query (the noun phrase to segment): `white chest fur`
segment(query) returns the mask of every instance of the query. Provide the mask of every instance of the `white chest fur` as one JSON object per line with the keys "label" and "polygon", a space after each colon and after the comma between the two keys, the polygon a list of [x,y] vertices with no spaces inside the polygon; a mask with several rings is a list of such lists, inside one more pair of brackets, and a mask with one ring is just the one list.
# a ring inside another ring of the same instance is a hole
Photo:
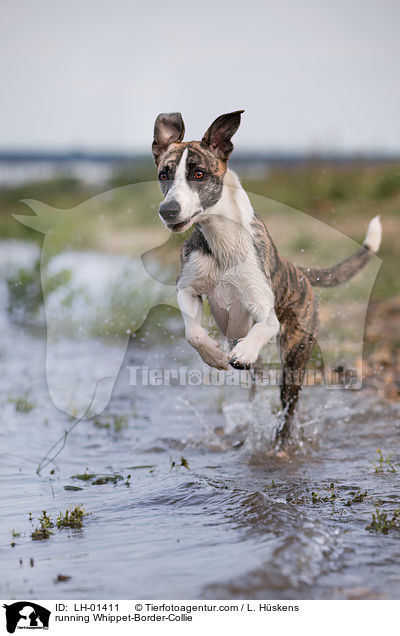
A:
{"label": "white chest fur", "polygon": [[274,305],[274,298],[273,293],[265,275],[261,270],[252,244],[249,244],[247,253],[238,258],[227,267],[221,266],[213,256],[196,252],[192,253],[182,272],[178,285],[179,289],[191,287],[198,296],[207,296],[214,317],[223,334],[231,338],[240,338],[245,337],[253,324],[266,319]]}
{"label": "white chest fur", "polygon": [[183,266],[178,284],[178,301],[184,314],[190,312],[192,318],[186,320],[186,329],[189,340],[199,351],[202,356],[208,363],[211,356],[209,350],[204,354],[204,333],[199,328],[199,309],[194,298],[204,295],[208,297],[212,313],[221,332],[230,339],[242,339],[232,352],[247,365],[256,360],[261,347],[276,336],[279,330],[279,324],[274,311],[274,295],[266,275],[258,261],[254,244],[251,222],[254,214],[249,199],[241,187],[236,175],[227,172],[222,197],[218,203],[199,219],[199,226],[212,254],[194,249]]}

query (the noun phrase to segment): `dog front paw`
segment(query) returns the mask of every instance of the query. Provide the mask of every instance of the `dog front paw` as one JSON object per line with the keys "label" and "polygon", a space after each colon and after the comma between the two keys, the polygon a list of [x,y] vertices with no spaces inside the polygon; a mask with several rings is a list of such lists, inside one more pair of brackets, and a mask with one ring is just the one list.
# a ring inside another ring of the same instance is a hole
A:
{"label": "dog front paw", "polygon": [[240,361],[239,361],[235,358],[230,358],[229,360],[229,364],[234,368],[238,370],[246,370],[250,369],[250,363],[244,363]]}
{"label": "dog front paw", "polygon": [[255,363],[258,357],[259,351],[259,347],[249,342],[245,339],[240,339],[232,350],[229,355],[229,364],[233,367],[241,370],[250,368],[251,364]]}
{"label": "dog front paw", "polygon": [[220,344],[213,340],[205,331],[195,338],[191,337],[190,343],[198,352],[204,362],[211,367],[221,370],[226,370],[228,367],[228,357],[225,352],[221,349]]}
{"label": "dog front paw", "polygon": [[220,345],[211,339],[212,345],[209,341],[198,350],[201,357],[204,362],[211,367],[221,370],[226,370],[228,367],[228,357],[225,353],[220,347]]}

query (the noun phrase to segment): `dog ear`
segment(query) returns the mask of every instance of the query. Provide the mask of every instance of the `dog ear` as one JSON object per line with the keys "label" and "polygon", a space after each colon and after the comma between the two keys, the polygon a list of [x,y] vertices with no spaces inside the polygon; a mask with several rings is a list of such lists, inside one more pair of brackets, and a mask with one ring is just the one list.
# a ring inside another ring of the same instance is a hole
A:
{"label": "dog ear", "polygon": [[237,130],[240,124],[241,115],[245,110],[240,110],[219,116],[211,125],[206,132],[201,142],[206,145],[216,154],[218,158],[227,161],[233,149],[233,145],[231,139]]}
{"label": "dog ear", "polygon": [[154,132],[154,140],[152,144],[152,150],[155,161],[157,163],[161,155],[172,142],[180,142],[183,138],[185,130],[183,119],[180,113],[160,113],[155,121]]}

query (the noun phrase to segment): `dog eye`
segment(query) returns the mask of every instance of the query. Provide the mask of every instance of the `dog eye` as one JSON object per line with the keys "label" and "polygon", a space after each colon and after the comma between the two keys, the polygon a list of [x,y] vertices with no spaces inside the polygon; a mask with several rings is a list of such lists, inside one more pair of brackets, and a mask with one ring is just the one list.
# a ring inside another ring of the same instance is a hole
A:
{"label": "dog eye", "polygon": [[159,175],[159,179],[163,181],[167,180],[167,174],[164,170],[164,172],[160,172]]}
{"label": "dog eye", "polygon": [[198,180],[202,179],[204,175],[204,173],[200,170],[196,170],[194,174],[194,177]]}

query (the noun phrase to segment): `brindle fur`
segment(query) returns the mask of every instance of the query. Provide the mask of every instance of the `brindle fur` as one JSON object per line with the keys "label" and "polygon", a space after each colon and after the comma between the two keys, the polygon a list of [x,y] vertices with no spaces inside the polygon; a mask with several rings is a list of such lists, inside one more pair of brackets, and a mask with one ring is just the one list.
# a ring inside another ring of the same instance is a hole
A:
{"label": "brindle fur", "polygon": [[[292,419],[299,396],[306,367],[314,344],[318,321],[317,305],[312,286],[333,286],[349,280],[367,263],[371,255],[367,245],[355,254],[336,266],[319,270],[296,267],[279,254],[261,218],[253,211],[249,231],[257,260],[258,266],[273,292],[275,313],[280,325],[279,339],[282,374],[281,399],[284,416],[279,436],[282,441],[289,438]],[[184,127],[180,114],[160,115],[156,120],[153,151],[159,174],[166,173],[168,180],[159,182],[165,197],[174,183],[175,172],[185,150],[187,148],[186,181],[197,191],[203,211],[215,204],[221,196],[229,157],[233,147],[230,140],[239,125],[241,110],[218,118],[208,129],[201,142],[182,142]],[[193,231],[182,247],[180,277],[184,274],[193,255],[217,261],[220,257],[207,238],[206,228],[211,222],[206,216],[204,222],[194,222]],[[240,241],[235,243],[231,262],[217,263],[222,270],[245,257],[241,252],[242,247]],[[196,170],[202,170],[208,177],[198,184],[193,176]],[[236,368],[243,368],[234,358],[229,363]],[[168,117],[172,117],[172,125],[165,134]]]}

